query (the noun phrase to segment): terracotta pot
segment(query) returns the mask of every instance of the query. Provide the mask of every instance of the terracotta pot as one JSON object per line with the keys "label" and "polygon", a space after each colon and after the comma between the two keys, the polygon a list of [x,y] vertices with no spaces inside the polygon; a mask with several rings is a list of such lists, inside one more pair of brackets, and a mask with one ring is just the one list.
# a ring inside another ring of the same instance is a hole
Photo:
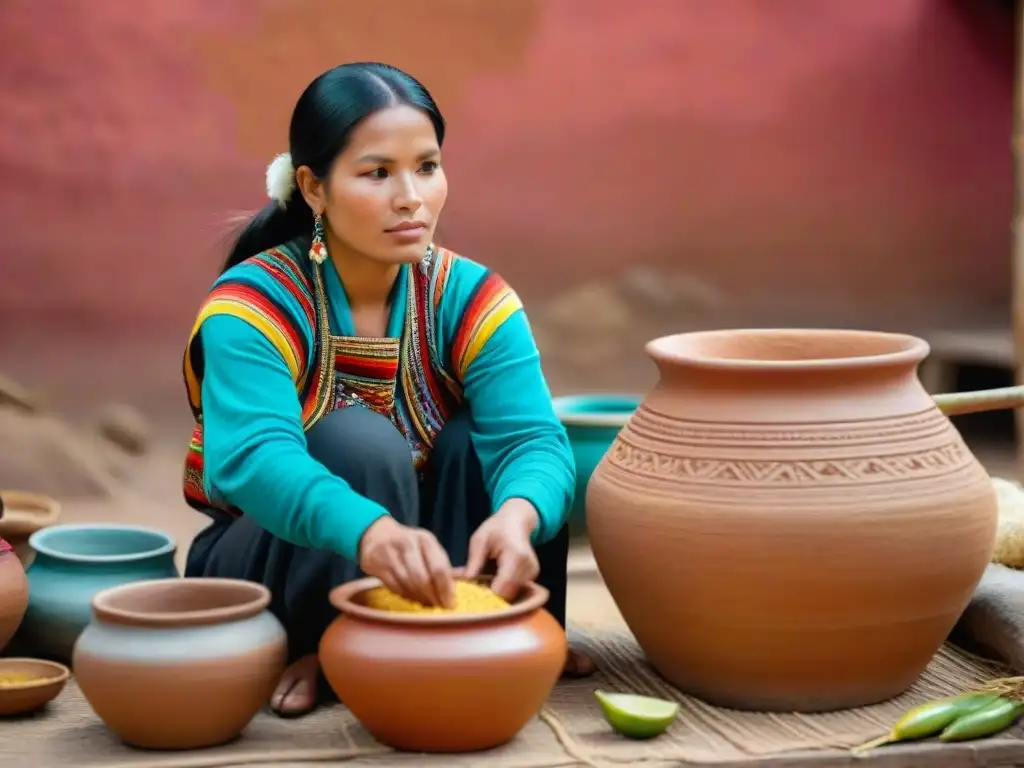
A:
{"label": "terracotta pot", "polygon": [[340,699],[378,741],[400,750],[423,752],[467,752],[489,749],[508,742],[540,711],[564,667],[567,649],[566,633],[544,608],[549,592],[531,583],[510,609],[493,613],[463,614],[429,614],[393,613],[370,609],[362,601],[362,593],[381,584],[377,579],[363,579],[340,586],[331,593],[331,603],[343,613],[325,632],[320,645],[320,659],[326,678]]}
{"label": "terracotta pot", "polygon": [[55,524],[61,513],[61,505],[57,500],[48,496],[20,491],[0,490],[4,510],[0,516],[0,536],[12,544],[23,565],[27,568],[31,563],[35,553],[27,541],[31,535]]}
{"label": "terracotta pot", "polygon": [[223,744],[239,735],[272,694],[286,665],[286,636],[281,624],[266,609],[271,599],[269,590],[255,583],[223,579],[168,579],[130,584],[101,592],[93,600],[93,619],[74,645],[73,668],[78,684],[93,710],[122,740],[134,746],[155,749],[194,749]]}
{"label": "terracotta pot", "polygon": [[871,704],[900,694],[922,672],[966,606],[993,552],[997,518],[996,498],[989,477],[917,380],[916,368],[929,352],[926,342],[910,336],[850,331],[754,330],[684,334],[651,341],[646,349],[659,367],[660,379],[595,471],[588,489],[588,529],[600,572],[649,661],[674,685],[711,703],[745,709],[819,711]]}
{"label": "terracotta pot", "polygon": [[25,614],[28,602],[28,585],[23,568],[12,547],[6,540],[0,538],[0,652],[4,649],[18,630]]}

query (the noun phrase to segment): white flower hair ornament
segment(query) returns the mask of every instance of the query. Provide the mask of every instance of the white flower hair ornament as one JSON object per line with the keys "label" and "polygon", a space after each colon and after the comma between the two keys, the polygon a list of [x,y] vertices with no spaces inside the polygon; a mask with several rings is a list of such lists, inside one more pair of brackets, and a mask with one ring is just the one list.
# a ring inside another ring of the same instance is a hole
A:
{"label": "white flower hair ornament", "polygon": [[290,153],[283,153],[276,156],[266,169],[266,186],[268,197],[272,200],[282,209],[286,208],[289,200],[296,187],[295,170],[292,163]]}

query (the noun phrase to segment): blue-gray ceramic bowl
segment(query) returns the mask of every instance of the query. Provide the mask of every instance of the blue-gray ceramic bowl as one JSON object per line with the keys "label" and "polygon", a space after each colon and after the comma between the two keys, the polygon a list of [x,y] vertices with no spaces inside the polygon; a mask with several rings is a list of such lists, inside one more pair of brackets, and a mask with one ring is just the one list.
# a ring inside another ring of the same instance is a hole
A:
{"label": "blue-gray ceramic bowl", "polygon": [[619,432],[640,404],[643,396],[631,394],[599,393],[564,396],[554,398],[554,405],[557,416],[566,429],[572,449],[576,465],[576,483],[575,498],[569,520],[575,529],[585,525],[585,505],[586,489],[592,473],[611,445]]}

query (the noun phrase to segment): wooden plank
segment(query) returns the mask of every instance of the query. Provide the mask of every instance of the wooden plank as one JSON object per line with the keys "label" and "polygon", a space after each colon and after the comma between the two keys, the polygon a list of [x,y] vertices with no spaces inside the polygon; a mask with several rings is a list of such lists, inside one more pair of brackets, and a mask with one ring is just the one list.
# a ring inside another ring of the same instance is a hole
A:
{"label": "wooden plank", "polygon": [[[1015,2],[1016,56],[1016,65],[1013,116],[1013,135],[1011,141],[1015,177],[1012,257],[1012,317],[1015,354],[1015,374],[1017,383],[1024,383],[1024,189],[1024,124],[1024,1]],[[1018,458],[1024,460],[1024,414],[1017,410],[1015,414]]]}

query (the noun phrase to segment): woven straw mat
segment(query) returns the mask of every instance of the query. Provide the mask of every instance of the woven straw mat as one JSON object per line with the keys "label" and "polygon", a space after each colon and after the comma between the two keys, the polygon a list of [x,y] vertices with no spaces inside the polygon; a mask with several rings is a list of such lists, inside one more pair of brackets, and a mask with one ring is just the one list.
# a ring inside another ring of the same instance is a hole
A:
{"label": "woven straw mat", "polygon": [[[715,708],[675,691],[647,666],[633,638],[623,630],[588,631],[583,640],[602,670],[592,679],[559,683],[543,712],[510,744],[485,754],[461,756],[427,756],[398,754],[377,744],[342,706],[330,707],[298,720],[283,720],[262,712],[238,741],[215,749],[176,753],[134,751],[118,742],[91,711],[73,681],[47,711],[26,719],[0,721],[0,766],[6,768],[223,768],[227,766],[308,764],[357,766],[485,766],[496,768],[559,768],[563,766],[626,766],[713,765],[773,762],[773,756],[802,754],[826,759],[830,766],[850,758],[845,748],[867,741],[885,731],[903,711],[919,702],[962,691],[1009,672],[997,665],[971,657],[949,645],[942,649],[913,689],[895,700],[868,708],[818,715],[744,713]],[[631,741],[615,735],[604,722],[592,693],[598,688],[651,695],[681,702],[680,717],[665,735],[650,741]],[[1014,748],[1024,756],[1024,744],[1015,741]]]}

